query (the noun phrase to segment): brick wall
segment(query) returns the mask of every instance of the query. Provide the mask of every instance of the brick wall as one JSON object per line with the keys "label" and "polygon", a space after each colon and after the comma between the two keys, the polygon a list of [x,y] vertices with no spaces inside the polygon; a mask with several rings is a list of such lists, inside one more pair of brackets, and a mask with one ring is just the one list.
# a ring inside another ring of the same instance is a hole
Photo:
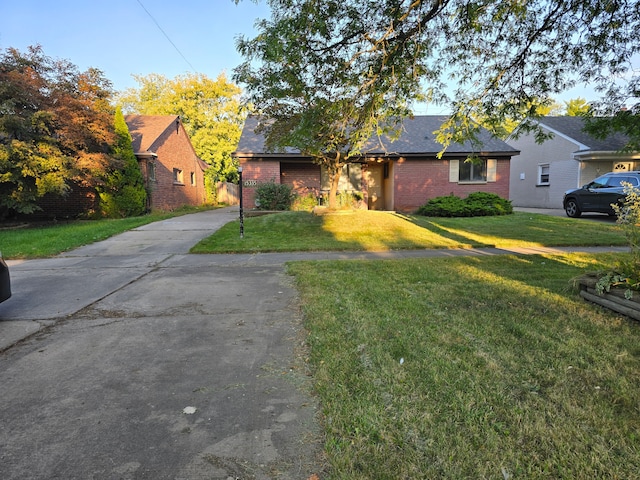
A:
{"label": "brick wall", "polygon": [[449,161],[445,159],[441,160],[410,160],[400,159],[394,166],[394,208],[398,211],[410,212],[415,210],[430,199],[451,194],[464,198],[471,193],[480,191],[494,193],[506,199],[509,199],[509,160],[498,158],[496,170],[496,182],[491,182],[476,184],[459,184],[455,182],[449,182]]}
{"label": "brick wall", "polygon": [[[506,199],[509,197],[509,172],[510,162],[506,159],[498,159],[496,169],[496,182],[472,184],[459,184],[455,182],[449,182],[449,160],[412,160],[400,159],[392,165],[393,179],[386,180],[393,183],[393,196],[394,204],[392,208],[398,211],[409,212],[414,211],[432,198],[453,194],[464,198],[471,193],[480,191],[494,193]],[[276,160],[268,160],[239,158],[240,162],[243,167],[243,204],[246,209],[255,208],[255,184],[272,181],[293,186],[297,193],[305,194],[311,191],[315,192],[321,186],[320,167],[314,164],[290,163],[281,163]]]}
{"label": "brick wall", "polygon": [[321,169],[319,165],[315,164],[302,164],[298,163],[292,164],[283,163],[281,166],[280,178],[282,183],[291,186],[296,193],[302,196],[305,196],[311,193],[315,196],[319,195],[321,187]]}
{"label": "brick wall", "polygon": [[280,166],[280,162],[267,160],[249,160],[240,158],[239,161],[243,169],[242,175],[243,187],[242,198],[243,196],[243,208],[247,209],[251,209],[255,207],[255,184],[262,183],[273,181],[278,184],[281,184]]}
{"label": "brick wall", "polygon": [[[204,204],[206,199],[204,184],[204,175],[184,127],[180,124],[176,127],[167,129],[154,143],[150,149],[157,154],[155,171],[156,179],[148,182],[148,186],[150,193],[150,205],[152,209],[171,210],[186,205],[198,206]],[[182,183],[174,182],[174,168],[182,170]],[[192,185],[191,177],[192,173],[195,178],[195,185]]]}

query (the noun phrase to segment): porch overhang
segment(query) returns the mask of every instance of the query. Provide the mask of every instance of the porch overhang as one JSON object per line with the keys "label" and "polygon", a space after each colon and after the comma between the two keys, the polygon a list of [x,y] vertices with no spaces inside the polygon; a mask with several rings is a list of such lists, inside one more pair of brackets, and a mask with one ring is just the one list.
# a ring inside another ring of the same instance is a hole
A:
{"label": "porch overhang", "polygon": [[640,160],[640,152],[627,152],[605,151],[593,151],[589,150],[587,151],[577,151],[573,153],[573,158],[580,162],[610,161],[618,162],[635,161]]}

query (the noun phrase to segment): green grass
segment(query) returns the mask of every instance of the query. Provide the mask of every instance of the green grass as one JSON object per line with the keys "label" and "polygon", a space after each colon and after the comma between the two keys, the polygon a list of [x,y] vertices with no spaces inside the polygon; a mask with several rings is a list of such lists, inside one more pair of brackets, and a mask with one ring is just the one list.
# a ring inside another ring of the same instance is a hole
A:
{"label": "green grass", "polygon": [[[621,255],[576,255],[457,257],[387,261],[300,262],[288,265],[300,292],[316,389],[321,401],[331,479],[513,478],[546,479],[636,478],[640,467],[640,324],[583,301],[569,286],[571,277],[612,265]],[[316,216],[298,211],[245,219],[245,238],[240,240],[238,222],[229,224],[194,248],[195,252],[295,251],[314,250],[382,250],[428,248],[599,245],[627,245],[624,235],[615,224],[523,213],[502,217],[447,219],[404,216],[380,212],[353,212]],[[8,258],[46,257],[171,215],[129,219],[77,222],[44,228],[0,230],[0,247]]]}
{"label": "green grass", "polygon": [[586,270],[607,266],[616,258],[612,255],[527,256],[459,257],[403,261],[298,262],[289,266],[301,294],[316,389],[321,401],[331,479],[464,478],[589,479],[598,478],[637,478],[640,466],[640,324],[588,303],[568,288],[570,279]]}
{"label": "green grass", "polygon": [[284,251],[355,251],[359,250],[376,251],[431,248],[466,248],[487,246],[506,247],[608,245],[626,245],[626,241],[619,227],[614,224],[518,212],[507,216],[464,218],[432,218],[416,216],[407,216],[386,212],[364,211],[352,211],[318,216],[304,212],[286,212],[245,219],[244,238],[240,239],[238,222],[232,222],[191,249],[193,253],[279,252]]}
{"label": "green grass", "polygon": [[80,220],[42,225],[35,225],[22,228],[0,228],[0,251],[5,259],[21,259],[49,257],[78,247],[108,238],[112,236],[146,224],[177,216],[203,210],[194,208],[185,208],[170,212],[157,212],[142,216],[119,219]]}

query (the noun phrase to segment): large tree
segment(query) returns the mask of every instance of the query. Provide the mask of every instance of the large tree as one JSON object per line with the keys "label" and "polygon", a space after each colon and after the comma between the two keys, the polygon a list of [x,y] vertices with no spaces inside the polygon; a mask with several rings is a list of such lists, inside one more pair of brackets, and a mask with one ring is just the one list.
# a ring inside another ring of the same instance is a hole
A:
{"label": "large tree", "polygon": [[[260,33],[253,39],[239,38],[238,47],[246,60],[236,71],[235,79],[247,85],[249,101],[266,120],[263,126],[270,148],[297,147],[313,156],[343,158],[359,153],[364,141],[392,118],[409,114],[415,100],[427,100],[450,108],[450,120],[443,125],[437,138],[444,144],[474,137],[478,127],[473,118],[483,118],[483,124],[498,133],[506,121],[535,120],[550,103],[552,97],[579,82],[585,82],[608,94],[609,101],[633,103],[631,115],[638,117],[638,79],[632,64],[640,49],[640,10],[637,0],[584,1],[580,0],[311,0],[268,0],[273,15],[257,24]],[[534,122],[518,123],[523,130],[534,128]]]}
{"label": "large tree", "polygon": [[125,112],[149,115],[179,115],[190,137],[195,150],[199,157],[213,167],[208,174],[213,173],[217,179],[233,180],[236,175],[236,167],[232,161],[231,154],[236,148],[241,132],[244,116],[240,104],[240,88],[227,80],[225,75],[221,74],[214,80],[202,74],[190,74],[169,79],[159,74],[152,74],[145,76],[134,76],[140,87],[129,89],[121,94],[119,100]]}
{"label": "large tree", "polygon": [[71,180],[82,183],[91,183],[111,164],[110,147],[114,137],[110,104],[111,86],[99,70],[93,69],[81,72],[67,60],[55,60],[45,55],[39,46],[29,48],[25,54],[11,47],[0,54],[0,218],[13,212],[30,213],[38,209],[38,199],[47,193],[66,194]]}

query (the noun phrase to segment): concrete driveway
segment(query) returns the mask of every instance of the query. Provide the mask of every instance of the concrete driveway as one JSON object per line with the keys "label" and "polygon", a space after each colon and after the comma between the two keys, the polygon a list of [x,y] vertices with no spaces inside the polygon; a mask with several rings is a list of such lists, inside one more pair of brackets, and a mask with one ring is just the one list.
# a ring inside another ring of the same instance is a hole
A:
{"label": "concrete driveway", "polygon": [[309,394],[309,381],[304,362],[305,349],[295,294],[281,265],[238,265],[231,262],[207,262],[200,256],[187,254],[189,248],[224,224],[237,218],[237,207],[184,216],[149,225],[51,259],[10,263],[14,296],[0,305],[0,424],[0,479],[305,479],[321,472],[321,443],[318,436],[315,399]]}
{"label": "concrete driveway", "polygon": [[306,370],[304,336],[295,292],[283,268],[284,261],[311,259],[377,259],[437,256],[550,253],[564,251],[622,251],[626,248],[425,250],[384,252],[212,255],[188,255],[188,248],[238,216],[237,207],[189,215],[154,223],[50,259],[9,262],[14,295],[0,307],[0,479],[189,479],[307,479],[318,473],[322,479],[322,448],[317,419],[318,409]]}

